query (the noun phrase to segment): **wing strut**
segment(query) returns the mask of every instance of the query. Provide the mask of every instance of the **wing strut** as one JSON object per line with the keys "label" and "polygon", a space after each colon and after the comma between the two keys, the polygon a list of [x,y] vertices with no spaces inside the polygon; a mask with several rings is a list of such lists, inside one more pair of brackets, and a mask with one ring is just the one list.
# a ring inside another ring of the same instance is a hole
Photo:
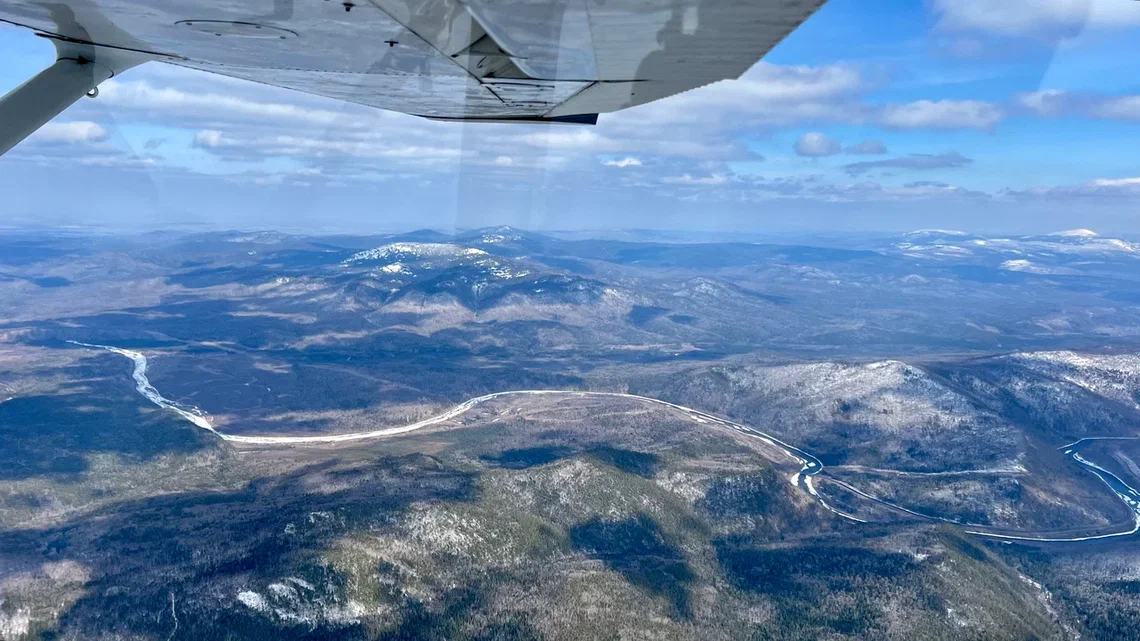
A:
{"label": "wing strut", "polygon": [[121,51],[89,44],[56,40],[57,58],[55,63],[0,99],[0,155],[5,153],[85,95],[96,96],[98,85],[114,75],[149,59],[147,55],[134,52]]}

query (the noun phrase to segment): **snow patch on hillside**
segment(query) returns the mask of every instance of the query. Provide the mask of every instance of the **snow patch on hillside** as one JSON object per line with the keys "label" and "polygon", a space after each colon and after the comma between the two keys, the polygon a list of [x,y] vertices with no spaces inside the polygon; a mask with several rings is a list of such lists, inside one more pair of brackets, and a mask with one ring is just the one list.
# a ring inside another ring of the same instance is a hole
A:
{"label": "snow patch on hillside", "polygon": [[496,234],[487,234],[482,237],[481,242],[485,244],[500,244],[506,242],[521,240],[521,237],[516,234],[504,234],[498,233]]}
{"label": "snow patch on hillside", "polygon": [[377,268],[379,272],[387,274],[404,274],[409,275],[412,273],[402,262],[395,262]]}
{"label": "snow patch on hillside", "polygon": [[237,600],[250,609],[274,619],[296,625],[315,625],[321,622],[337,625],[347,625],[358,623],[361,617],[368,613],[363,605],[351,599],[344,600],[340,596],[327,592],[300,578],[290,577],[282,581],[270,583],[262,593],[251,590],[240,591],[237,595]]}
{"label": "snow patch on hillside", "polygon": [[26,609],[16,607],[11,613],[0,610],[0,638],[5,639],[12,639],[21,638],[29,634],[31,622],[30,612]]}
{"label": "snow patch on hillside", "polygon": [[396,242],[356,253],[344,261],[344,265],[357,262],[398,258],[402,259],[410,257],[419,259],[426,258],[461,259],[489,255],[484,250],[448,243]]}
{"label": "snow patch on hillside", "polygon": [[478,261],[475,264],[486,269],[493,277],[501,279],[521,278],[530,275],[531,271],[524,269],[514,269],[511,265],[498,260],[490,258]]}
{"label": "snow patch on hillside", "polygon": [[264,598],[256,592],[250,591],[242,591],[237,594],[237,600],[244,605],[249,608],[259,612],[266,612],[268,608]]}
{"label": "snow patch on hillside", "polygon": [[1008,271],[1012,271],[1039,274],[1049,274],[1052,270],[1036,265],[1029,260],[1021,259],[1006,260],[1000,265],[1000,269]]}

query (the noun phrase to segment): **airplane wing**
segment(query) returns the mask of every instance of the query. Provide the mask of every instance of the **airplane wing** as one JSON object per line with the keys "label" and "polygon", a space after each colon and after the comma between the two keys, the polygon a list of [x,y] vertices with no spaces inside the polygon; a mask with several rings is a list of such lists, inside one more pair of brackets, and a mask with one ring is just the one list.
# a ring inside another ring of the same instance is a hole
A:
{"label": "airplane wing", "polygon": [[[0,4],[0,21],[25,27],[55,41],[65,68],[48,70],[0,101],[0,154],[7,150],[2,139],[29,133],[15,130],[4,118],[34,122],[68,98],[77,99],[106,78],[144,61],[158,61],[430,118],[465,120],[594,122],[598,114],[642,104],[723,79],[738,77],[812,14],[826,0],[6,0]],[[54,91],[44,106],[41,87],[5,106],[11,97],[37,80]]]}

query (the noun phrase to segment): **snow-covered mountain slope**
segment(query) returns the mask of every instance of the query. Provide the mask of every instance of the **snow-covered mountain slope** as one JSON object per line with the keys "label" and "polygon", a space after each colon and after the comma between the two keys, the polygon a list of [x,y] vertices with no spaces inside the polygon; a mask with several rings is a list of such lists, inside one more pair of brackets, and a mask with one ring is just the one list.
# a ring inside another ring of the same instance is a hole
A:
{"label": "snow-covered mountain slope", "polygon": [[933,380],[922,370],[898,361],[889,360],[863,364],[846,364],[829,362],[732,371],[726,373],[733,386],[747,393],[775,397],[786,403],[794,403],[796,414],[804,414],[803,419],[824,422],[835,420],[873,425],[877,430],[887,433],[899,433],[917,429],[956,429],[967,423],[981,419],[980,411],[965,398]]}
{"label": "snow-covered mountain slope", "polygon": [[511,234],[487,232],[460,243],[418,242],[394,242],[353,254],[341,263],[339,278],[358,309],[383,307],[391,312],[432,309],[438,311],[451,307],[484,311],[503,305],[588,305],[599,300],[606,288],[603,283],[571,274],[526,259],[492,254],[471,245],[485,242],[490,245],[509,241]]}
{"label": "snow-covered mountain slope", "polygon": [[1140,422],[1140,356],[1133,354],[1094,354],[1069,351],[1036,351],[981,359],[946,369],[943,374],[994,411],[1020,417],[1024,427],[1054,445],[1059,445],[1089,436],[1135,436]]}
{"label": "snow-covered mountain slope", "polygon": [[477,282],[481,276],[486,279],[512,279],[525,277],[535,272],[535,266],[515,259],[496,257],[481,249],[452,243],[396,242],[356,253],[342,263],[346,266],[363,266],[370,267],[379,274],[387,274],[420,277],[455,267],[469,267],[472,271],[472,278]]}
{"label": "snow-covered mountain slope", "polygon": [[1044,375],[1076,385],[1094,394],[1123,404],[1133,409],[1140,410],[1140,356],[1131,354],[1113,355],[1099,355],[1081,354],[1071,351],[1051,351],[1046,352],[1019,353],[1009,358]]}
{"label": "snow-covered mountain slope", "polygon": [[1102,237],[1089,229],[1076,229],[1044,235],[1013,237],[991,237],[944,230],[924,230],[907,234],[887,247],[885,251],[909,258],[947,260],[960,260],[968,262],[1003,263],[1002,268],[1017,270],[1019,265],[1026,266],[1039,262],[1051,265],[1089,259],[1124,258],[1140,258],[1140,243],[1114,238]]}
{"label": "snow-covered mountain slope", "polygon": [[408,260],[438,259],[453,260],[486,256],[488,252],[475,248],[471,248],[451,243],[397,242],[387,244],[371,249],[358,252],[346,260],[345,264],[358,263],[369,261]]}
{"label": "snow-covered mountain slope", "polygon": [[660,392],[669,400],[722,412],[802,444],[810,444],[815,452],[826,457],[831,449],[845,460],[866,465],[883,465],[905,469],[970,469],[983,464],[1005,464],[1016,458],[1019,446],[1014,429],[995,414],[922,369],[896,360],[857,364],[833,362],[771,366],[718,367],[682,375],[665,384]]}

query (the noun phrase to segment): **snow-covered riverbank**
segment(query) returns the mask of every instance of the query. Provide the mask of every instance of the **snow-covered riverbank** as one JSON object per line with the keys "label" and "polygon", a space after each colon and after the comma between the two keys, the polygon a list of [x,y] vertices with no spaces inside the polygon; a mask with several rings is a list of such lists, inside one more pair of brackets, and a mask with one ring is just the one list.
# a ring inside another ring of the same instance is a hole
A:
{"label": "snow-covered riverbank", "polygon": [[139,352],[110,346],[83,343],[76,341],[67,342],[81,346],[102,349],[124,356],[132,360],[134,364],[132,375],[138,392],[157,406],[172,410],[195,425],[226,438],[215,430],[202,411],[196,407],[183,405],[165,398],[157,390],[150,382],[146,374],[148,362],[145,356]]}

